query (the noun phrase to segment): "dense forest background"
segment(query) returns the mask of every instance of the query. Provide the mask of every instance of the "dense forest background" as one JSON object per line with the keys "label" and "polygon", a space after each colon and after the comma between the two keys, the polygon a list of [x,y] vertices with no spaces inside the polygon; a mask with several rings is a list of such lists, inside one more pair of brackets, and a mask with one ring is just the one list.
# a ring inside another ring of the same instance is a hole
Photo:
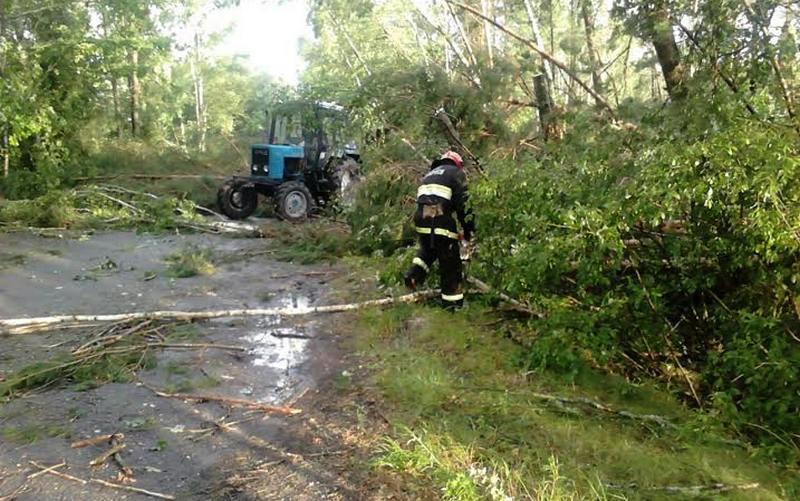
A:
{"label": "dense forest background", "polygon": [[228,173],[246,164],[241,146],[263,133],[264,109],[274,102],[293,97],[336,102],[348,108],[363,145],[366,176],[356,204],[346,215],[352,228],[351,252],[383,256],[389,264],[383,278],[390,282],[407,263],[413,236],[407,227],[413,186],[426,163],[445,147],[456,147],[466,156],[478,226],[479,255],[469,272],[533,307],[538,315],[520,321],[518,340],[527,347],[526,367],[571,373],[587,367],[619,373],[633,380],[658,379],[737,435],[761,445],[760,452],[794,465],[800,458],[800,128],[798,112],[800,5],[788,0],[635,1],[357,0],[312,1],[309,17],[317,37],[302,47],[308,66],[295,89],[252,71],[245,59],[208,56],[221,35],[197,30],[189,41],[180,41],[177,32],[234,3],[160,0],[0,1],[0,156],[4,197],[22,199],[63,192],[79,179],[97,175],[165,169],[202,175]]}

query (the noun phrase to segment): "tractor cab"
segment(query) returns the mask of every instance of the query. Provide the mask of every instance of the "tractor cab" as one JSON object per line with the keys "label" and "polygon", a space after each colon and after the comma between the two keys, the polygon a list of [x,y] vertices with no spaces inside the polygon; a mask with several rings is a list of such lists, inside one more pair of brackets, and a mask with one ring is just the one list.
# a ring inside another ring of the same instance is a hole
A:
{"label": "tractor cab", "polygon": [[315,206],[327,204],[342,193],[342,181],[357,176],[359,156],[354,140],[346,140],[347,118],[345,110],[337,105],[319,102],[312,105],[305,103],[286,103],[267,112],[268,131],[266,143],[251,145],[250,177],[246,178],[236,177],[230,179],[223,185],[218,194],[219,208],[231,218],[240,219],[248,217],[257,207],[257,195],[261,194],[274,200],[277,215],[284,219],[294,221],[305,219]]}

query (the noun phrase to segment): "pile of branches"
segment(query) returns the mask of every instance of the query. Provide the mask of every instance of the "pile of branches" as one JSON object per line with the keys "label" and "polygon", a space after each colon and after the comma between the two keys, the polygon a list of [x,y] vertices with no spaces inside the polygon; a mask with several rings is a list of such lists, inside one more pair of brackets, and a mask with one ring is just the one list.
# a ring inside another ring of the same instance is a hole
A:
{"label": "pile of branches", "polygon": [[153,364],[153,355],[156,349],[191,349],[212,348],[236,351],[246,351],[243,347],[195,343],[173,343],[168,339],[169,332],[180,323],[173,320],[135,319],[102,324],[89,330],[89,340],[71,350],[68,354],[57,357],[50,361],[34,364],[22,369],[15,374],[8,374],[5,380],[0,383],[0,397],[8,397],[16,394],[70,381],[81,386],[94,386],[111,381],[130,381],[136,372]]}
{"label": "pile of branches", "polygon": [[0,207],[0,225],[10,229],[101,229],[137,227],[156,231],[181,230],[211,233],[232,233],[244,236],[260,236],[260,228],[251,225],[229,222],[221,215],[188,199],[161,196],[116,185],[99,184],[62,191],[54,191],[36,199],[7,202]]}

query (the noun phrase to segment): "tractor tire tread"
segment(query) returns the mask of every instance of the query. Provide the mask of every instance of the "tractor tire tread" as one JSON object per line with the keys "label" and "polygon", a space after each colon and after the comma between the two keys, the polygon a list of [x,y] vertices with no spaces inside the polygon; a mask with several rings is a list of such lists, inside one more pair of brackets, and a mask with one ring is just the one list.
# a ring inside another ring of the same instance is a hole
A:
{"label": "tractor tire tread", "polygon": [[[314,199],[309,189],[304,183],[297,181],[288,181],[277,188],[275,195],[275,212],[280,219],[291,222],[301,222],[306,220],[313,211],[315,204]],[[301,192],[306,199],[307,205],[306,215],[298,218],[291,217],[285,210],[285,201],[287,196],[291,193],[297,191]]]}
{"label": "tractor tire tread", "polygon": [[217,201],[219,208],[223,214],[232,219],[244,219],[250,216],[256,210],[258,203],[258,196],[255,190],[249,189],[242,190],[242,204],[240,208],[232,203],[232,197],[237,190],[240,190],[245,181],[239,180],[228,180],[219,188],[217,196]]}

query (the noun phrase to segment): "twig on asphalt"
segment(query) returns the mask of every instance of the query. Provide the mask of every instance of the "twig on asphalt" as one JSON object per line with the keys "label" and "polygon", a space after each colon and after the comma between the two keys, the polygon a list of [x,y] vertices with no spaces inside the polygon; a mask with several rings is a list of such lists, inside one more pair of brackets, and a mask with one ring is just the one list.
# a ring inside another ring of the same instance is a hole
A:
{"label": "twig on asphalt", "polygon": [[51,466],[32,474],[27,477],[28,480],[34,479],[44,474],[49,473],[61,467],[66,466],[66,462],[61,461],[61,463]]}
{"label": "twig on asphalt", "polygon": [[57,471],[49,467],[44,466],[34,461],[30,461],[30,464],[41,470],[41,473],[45,473],[57,476],[61,478],[77,482],[85,485],[90,483],[104,486],[115,489],[133,492],[161,499],[170,500],[176,500],[174,496],[170,495],[129,486],[118,484],[95,478],[85,479],[80,478]]}
{"label": "twig on asphalt", "polygon": [[30,461],[28,462],[40,470],[44,470],[44,473],[50,474],[61,478],[78,482],[85,485],[89,482],[85,480],[65,473],[63,473],[50,468],[53,467],[47,467],[40,464],[34,461]]}
{"label": "twig on asphalt", "polygon": [[102,435],[95,437],[74,442],[69,446],[72,448],[82,448],[90,446],[97,445],[104,443],[110,443],[114,438],[123,439],[125,435],[121,434],[108,434],[106,435]]}
{"label": "twig on asphalt", "polygon": [[301,409],[284,406],[277,406],[255,402],[249,400],[219,396],[211,395],[201,395],[181,393],[166,393],[159,390],[144,383],[141,383],[146,387],[155,393],[159,397],[184,400],[191,400],[199,402],[216,402],[225,405],[243,407],[268,413],[284,415],[295,415],[301,413]]}
{"label": "twig on asphalt", "polygon": [[120,443],[115,445],[110,449],[106,451],[94,459],[90,461],[89,465],[95,467],[103,465],[109,458],[122,451],[126,447],[125,444]]}

